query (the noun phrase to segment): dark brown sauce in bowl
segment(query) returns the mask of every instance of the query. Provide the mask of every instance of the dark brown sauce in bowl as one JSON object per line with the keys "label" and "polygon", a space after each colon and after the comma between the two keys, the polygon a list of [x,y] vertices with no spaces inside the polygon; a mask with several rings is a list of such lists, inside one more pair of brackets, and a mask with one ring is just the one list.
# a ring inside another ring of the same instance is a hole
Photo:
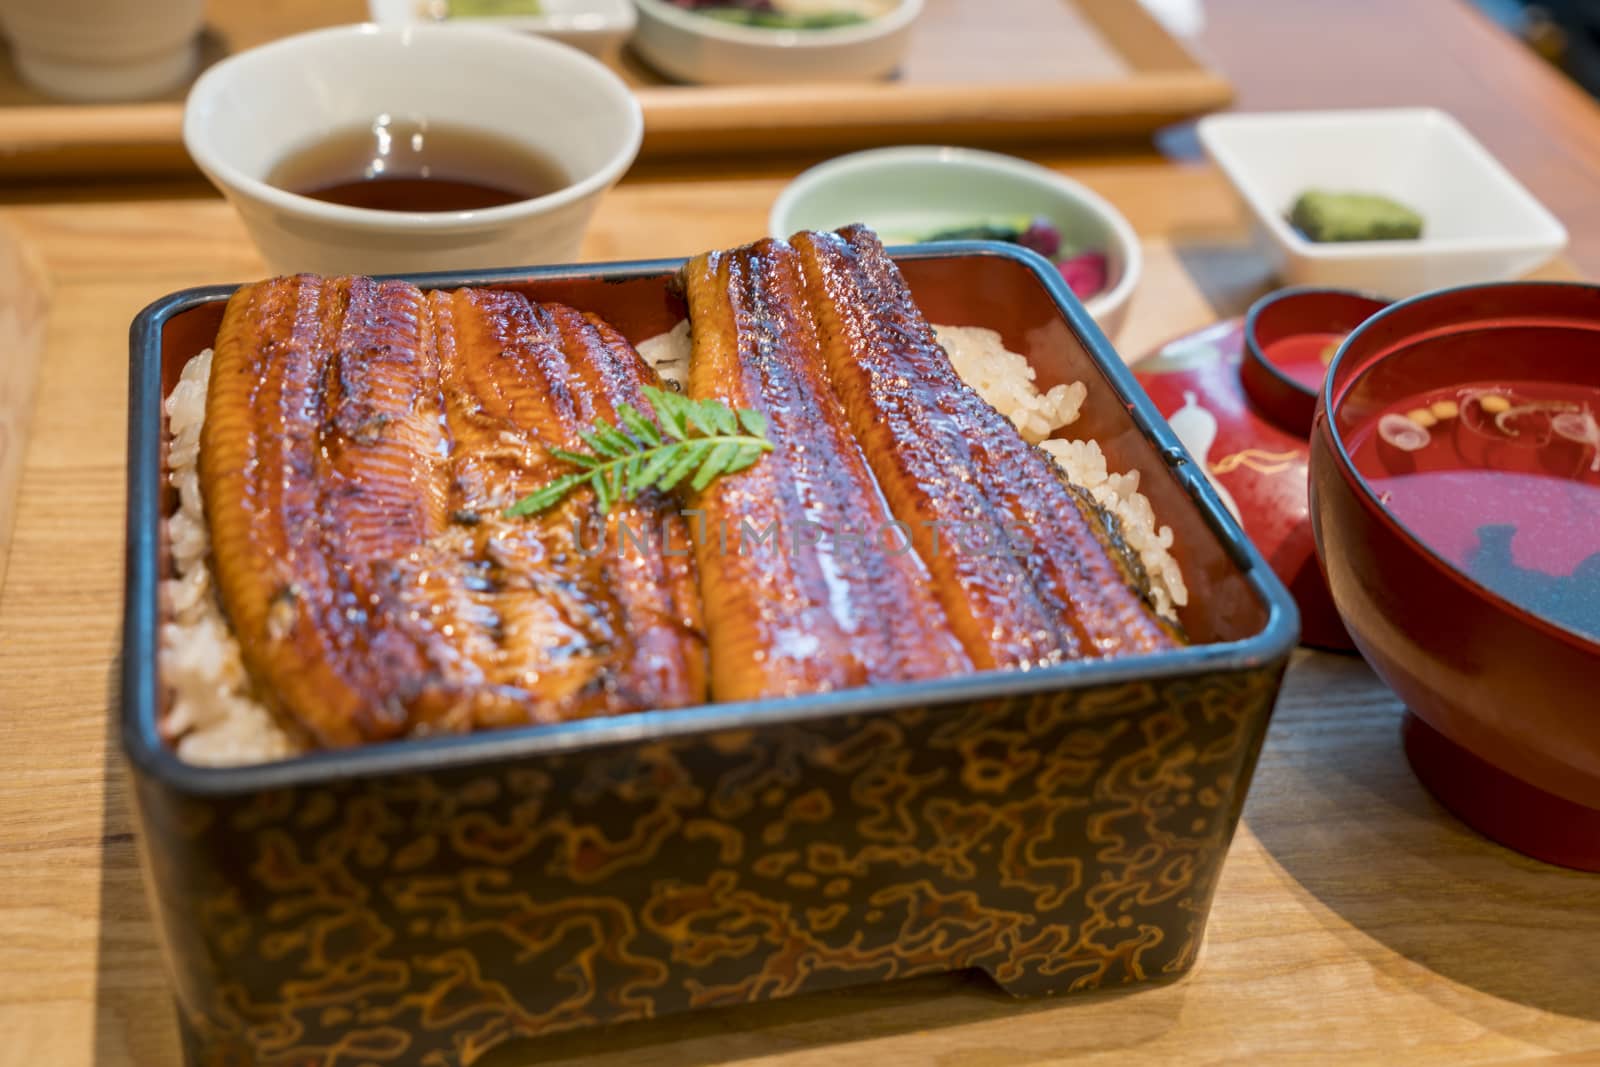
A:
{"label": "dark brown sauce in bowl", "polygon": [[557,161],[522,143],[468,127],[380,116],[373,124],[350,128],[291,152],[267,176],[268,183],[290,192],[339,205],[382,211],[440,213],[494,208],[544,196],[571,185],[571,178]]}

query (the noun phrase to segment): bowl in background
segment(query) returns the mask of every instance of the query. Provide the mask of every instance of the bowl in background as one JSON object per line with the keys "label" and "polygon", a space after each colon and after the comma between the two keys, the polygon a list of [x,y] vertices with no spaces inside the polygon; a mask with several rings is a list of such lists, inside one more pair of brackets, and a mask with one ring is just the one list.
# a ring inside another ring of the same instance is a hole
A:
{"label": "bowl in background", "polygon": [[819,30],[780,30],[734,25],[686,10],[664,0],[634,0],[638,9],[638,29],[631,45],[647,63],[662,73],[681,82],[704,84],[753,84],[869,81],[887,77],[898,68],[908,45],[913,24],[923,10],[925,0],[900,0],[892,12],[859,25]]}
{"label": "bowl in background", "polygon": [[[614,58],[635,30],[637,20],[632,0],[538,0],[538,14],[434,17],[431,10],[436,6],[424,0],[368,0],[369,20],[381,26],[395,28],[419,24],[447,23],[453,25],[478,26],[539,35],[579,48],[601,59]],[[437,6],[448,13],[448,0],[438,0]]]}
{"label": "bowl in background", "polygon": [[[1567,613],[1582,582],[1600,588],[1600,484],[1588,464],[1600,461],[1600,442],[1584,447],[1553,434],[1484,432],[1482,393],[1460,393],[1459,413],[1440,417],[1419,449],[1415,436],[1393,454],[1362,450],[1397,446],[1371,442],[1371,427],[1381,414],[1432,390],[1499,382],[1515,392],[1574,390],[1600,398],[1600,287],[1568,284],[1510,283],[1445,291],[1407,301],[1375,316],[1353,333],[1335,359],[1320,399],[1311,455],[1311,502],[1317,547],[1336,605],[1362,654],[1408,706],[1407,751],[1420,779],[1463,820],[1492,838],[1543,860],[1600,871],[1600,712],[1593,694],[1600,676],[1600,623],[1580,630]],[[1399,517],[1403,476],[1447,472],[1449,496],[1419,497],[1415,487],[1405,492],[1408,519]],[[1432,437],[1446,434],[1442,448],[1461,451],[1473,481],[1458,479],[1459,464],[1436,449]],[[1374,455],[1384,460],[1386,477],[1368,477]],[[1473,403],[1479,404],[1479,430],[1468,423]],[[1476,473],[1484,469],[1499,481],[1486,487]],[[1521,487],[1530,485],[1553,492],[1547,499]],[[1468,514],[1470,522],[1435,517]],[[1476,442],[1493,438],[1493,452]]]}
{"label": "bowl in background", "polygon": [[1063,249],[1100,249],[1109,261],[1108,288],[1082,302],[1104,332],[1113,336],[1120,329],[1142,270],[1142,248],[1130,224],[1110,203],[1083,185],[1042,166],[996,153],[962,148],[925,146],[872,150],[839,157],[804,172],[785,188],[770,212],[770,235],[783,238],[805,229],[828,230],[859,221],[875,228],[889,244],[914,242],[917,236],[941,229],[965,226],[996,216],[1042,216],[1061,232]]}
{"label": "bowl in background", "polygon": [[[1257,238],[1286,284],[1358,288],[1396,299],[1439,288],[1519,278],[1545,264],[1567,245],[1566,229],[1451,116],[1434,108],[1216,115],[1199,121],[1200,143],[1244,201],[1253,216]],[[1416,240],[1316,243],[1291,226],[1286,218],[1298,195],[1310,189],[1340,192],[1369,192],[1393,198],[1424,216],[1423,236]]]}
{"label": "bowl in background", "polygon": [[0,17],[18,75],[25,83],[55,98],[77,101],[117,101],[153,97],[179,87],[192,76],[199,62],[199,40],[204,18],[204,0],[164,0],[160,3],[137,0],[5,0],[0,3]]}
{"label": "bowl in background", "polygon": [[[271,269],[281,273],[394,273],[562,262],[577,259],[581,238],[599,199],[630,167],[642,140],[642,110],[618,75],[576,49],[542,38],[468,26],[420,25],[398,30],[354,24],[295,36],[235,55],[208,70],[190,92],[184,118],[184,144],[199,167],[234,205]],[[465,127],[511,141],[547,156],[566,170],[569,184],[547,195],[494,208],[451,212],[378,211],[331,204],[278,189],[264,180],[284,157],[338,133],[372,123],[381,116]]]}

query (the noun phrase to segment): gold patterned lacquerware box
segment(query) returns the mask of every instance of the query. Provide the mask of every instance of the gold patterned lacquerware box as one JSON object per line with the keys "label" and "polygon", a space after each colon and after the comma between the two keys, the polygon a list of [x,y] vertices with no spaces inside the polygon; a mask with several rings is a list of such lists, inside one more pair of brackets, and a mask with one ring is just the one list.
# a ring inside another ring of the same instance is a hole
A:
{"label": "gold patterned lacquerware box", "polygon": [[[979,245],[896,254],[918,302],[932,320],[992,327],[1034,363],[1040,387],[1080,379],[1090,387],[1079,430],[1099,440],[1116,469],[1140,469],[1142,490],[1177,536],[1175,550],[1193,592],[1181,618],[1193,646],[1150,656],[447,738],[402,742],[230,770],[182,764],[156,731],[162,689],[156,663],[157,582],[167,569],[160,522],[172,506],[162,481],[161,401],[186,360],[212,342],[229,289],[192,290],[153,304],[133,330],[128,589],[122,708],[125,745],[134,773],[142,849],[190,1063],[344,1067],[374,1063],[464,1067],[507,1039],[939,971],[977,967],[1015,995],[1059,994],[1170,978],[1192,966],[1298,624],[1291,601],[1061,281],[1013,250]],[[423,279],[424,286],[497,285],[600,314],[636,342],[670,327],[680,314],[668,287],[676,262]]]}

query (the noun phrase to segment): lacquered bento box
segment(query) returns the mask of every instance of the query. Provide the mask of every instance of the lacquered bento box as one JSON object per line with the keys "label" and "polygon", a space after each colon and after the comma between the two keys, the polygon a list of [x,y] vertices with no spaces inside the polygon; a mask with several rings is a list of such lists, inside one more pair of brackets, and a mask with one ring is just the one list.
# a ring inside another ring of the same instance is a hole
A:
{"label": "lacquered bento box", "polygon": [[[1039,387],[1082,379],[1090,394],[1071,435],[1097,438],[1114,469],[1136,468],[1161,521],[1172,526],[1192,597],[1181,619],[1194,645],[1176,652],[1050,668],[372,746],[233,770],[183,764],[159,736],[158,582],[167,570],[162,520],[174,507],[162,473],[162,400],[187,359],[212,343],[230,287],[179,292],[148,307],[132,326],[128,571],[121,711],[146,871],[190,1064],[466,1066],[506,1039],[931,972],[979,968],[1014,995],[1057,994],[1171,978],[1192,966],[1298,625],[1293,604],[1052,266],[1012,246],[976,244],[904,250],[894,255],[931,322],[992,327],[1036,366]],[[670,328],[683,314],[668,285],[678,261],[416,278],[424,287],[501,286],[601,314],[636,342]]]}

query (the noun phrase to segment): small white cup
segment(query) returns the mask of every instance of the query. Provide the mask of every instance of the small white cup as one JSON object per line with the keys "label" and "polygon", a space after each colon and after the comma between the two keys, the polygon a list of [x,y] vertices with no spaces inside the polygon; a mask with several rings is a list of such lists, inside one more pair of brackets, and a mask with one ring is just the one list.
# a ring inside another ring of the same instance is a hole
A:
{"label": "small white cup", "polygon": [[194,73],[198,58],[198,38],[203,22],[203,0],[5,0],[0,5],[0,19],[11,42],[17,72],[25,82],[51,96],[80,101],[121,100],[155,96],[180,86]]}
{"label": "small white cup", "polygon": [[[529,265],[573,261],[598,199],[628,170],[643,140],[641,107],[625,84],[606,67],[576,49],[547,40],[475,27],[422,25],[396,29],[356,24],[298,35],[235,56],[207,70],[189,94],[184,120],[184,143],[194,161],[232,202],[271,269],[284,273],[406,273]],[[394,212],[335,205],[278,189],[264,180],[286,155],[384,116],[473,129],[527,146],[562,165],[570,184],[546,196],[488,209],[451,212]]]}

